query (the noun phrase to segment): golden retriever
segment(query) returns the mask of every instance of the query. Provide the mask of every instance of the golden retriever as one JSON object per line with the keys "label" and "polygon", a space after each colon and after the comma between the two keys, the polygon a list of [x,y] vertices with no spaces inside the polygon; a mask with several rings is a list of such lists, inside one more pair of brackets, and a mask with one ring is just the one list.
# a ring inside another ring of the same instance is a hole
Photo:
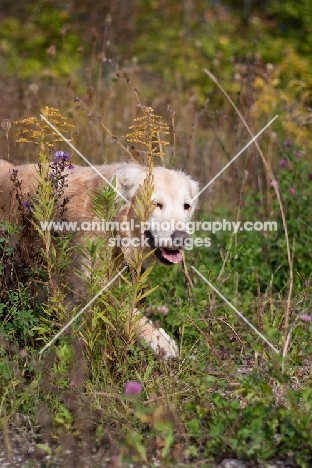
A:
{"label": "golden retriever", "polygon": [[[99,221],[92,209],[92,200],[89,194],[95,193],[103,189],[104,181],[112,182],[114,180],[116,184],[117,199],[122,198],[123,202],[117,216],[117,221],[125,227],[116,233],[124,243],[123,250],[127,256],[132,255],[133,249],[139,246],[133,242],[143,237],[148,250],[152,251],[157,260],[162,264],[169,265],[182,262],[182,255],[181,250],[190,238],[186,227],[194,211],[198,192],[198,183],[183,172],[154,166],[153,173],[153,190],[152,199],[155,206],[153,214],[146,224],[142,225],[138,220],[134,208],[134,201],[141,185],[146,177],[146,169],[137,163],[120,163],[88,167],[77,167],[68,175],[64,195],[70,198],[66,215],[66,221],[77,223],[77,241],[81,243],[84,236],[98,236],[98,232],[83,231],[80,227],[84,225],[91,226],[93,222]],[[165,358],[178,356],[178,349],[176,343],[161,329],[156,327],[144,317],[137,320],[138,328],[138,335],[146,340],[157,354],[162,354]],[[11,177],[13,165],[0,160],[0,191],[2,191],[0,205],[0,221],[6,219],[12,222],[18,222],[20,216],[16,199],[11,195],[12,189]],[[34,194],[38,175],[36,171],[37,165],[33,164],[27,164],[13,168],[18,170],[18,180],[22,182],[21,190],[25,194]]]}

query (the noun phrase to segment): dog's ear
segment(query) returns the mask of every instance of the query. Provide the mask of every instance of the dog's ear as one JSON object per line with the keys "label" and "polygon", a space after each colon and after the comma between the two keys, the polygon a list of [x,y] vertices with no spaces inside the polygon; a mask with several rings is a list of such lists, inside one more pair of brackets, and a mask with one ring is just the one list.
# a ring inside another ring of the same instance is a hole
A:
{"label": "dog's ear", "polygon": [[134,197],[137,191],[139,186],[144,180],[146,176],[146,173],[144,168],[138,164],[124,164],[118,169],[114,172],[112,179],[113,181],[115,178],[117,193],[121,196],[128,200]]}
{"label": "dog's ear", "polygon": [[196,181],[190,178],[189,178],[191,189],[191,198],[193,202],[192,205],[191,212],[191,216],[192,216],[197,204],[198,200],[199,187],[199,183]]}
{"label": "dog's ear", "polygon": [[196,181],[190,178],[191,189],[192,195],[191,194],[192,198],[192,199],[198,195],[199,189],[199,183]]}

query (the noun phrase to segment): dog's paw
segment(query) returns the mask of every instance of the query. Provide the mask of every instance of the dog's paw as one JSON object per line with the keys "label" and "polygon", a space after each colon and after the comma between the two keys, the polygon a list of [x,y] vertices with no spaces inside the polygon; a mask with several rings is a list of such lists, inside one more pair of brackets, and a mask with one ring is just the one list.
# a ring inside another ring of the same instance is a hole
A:
{"label": "dog's paw", "polygon": [[179,354],[178,346],[173,339],[171,339],[169,335],[161,328],[156,328],[156,326],[153,330],[149,344],[156,354],[162,356],[162,358],[166,360],[172,358],[177,358]]}

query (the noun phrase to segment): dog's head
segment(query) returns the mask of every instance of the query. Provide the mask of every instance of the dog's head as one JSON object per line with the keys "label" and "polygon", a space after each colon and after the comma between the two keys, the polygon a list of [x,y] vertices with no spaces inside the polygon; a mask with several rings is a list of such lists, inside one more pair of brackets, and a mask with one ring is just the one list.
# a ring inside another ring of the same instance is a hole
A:
{"label": "dog's head", "polygon": [[[161,263],[169,265],[180,262],[182,258],[181,250],[186,246],[190,239],[190,234],[188,226],[196,206],[199,187],[197,182],[183,172],[174,170],[170,170],[163,167],[155,167],[153,171],[154,179],[154,187],[152,197],[155,208],[151,217],[143,227],[145,238],[150,248],[155,250],[155,256]],[[142,166],[134,164],[124,164],[115,172],[116,182],[116,188],[129,202],[132,206],[140,186],[146,177],[146,170]],[[134,211],[129,209],[130,216],[134,217],[134,224],[138,229],[138,221]]]}

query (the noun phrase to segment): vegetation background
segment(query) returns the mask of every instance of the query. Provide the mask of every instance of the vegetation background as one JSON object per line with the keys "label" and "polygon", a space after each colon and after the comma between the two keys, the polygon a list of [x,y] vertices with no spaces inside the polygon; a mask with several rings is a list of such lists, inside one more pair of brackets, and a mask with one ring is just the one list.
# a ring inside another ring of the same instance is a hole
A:
{"label": "vegetation background", "polygon": [[[16,164],[39,161],[37,141],[17,143],[15,133],[22,125],[14,122],[33,116],[38,117],[46,106],[59,109],[60,115],[75,127],[68,133],[76,147],[94,164],[129,159],[120,142],[135,156],[138,150],[124,138],[135,118],[142,115],[140,104],[151,107],[170,127],[169,145],[163,147],[165,165],[183,169],[204,185],[251,140],[250,132],[255,136],[277,113],[279,117],[258,139],[262,152],[253,143],[201,196],[197,218],[203,220],[277,220],[278,232],[211,233],[212,247],[187,252],[185,268],[154,269],[150,286],[159,286],[148,299],[147,311],[179,341],[181,361],[169,363],[156,360],[151,352],[134,346],[133,337],[114,334],[114,324],[124,320],[128,297],[139,293],[134,285],[118,286],[98,303],[68,336],[63,336],[46,357],[39,360],[38,351],[78,310],[67,311],[62,305],[62,290],[54,291],[46,304],[39,300],[36,285],[49,282],[48,268],[56,269],[61,278],[60,258],[67,260],[67,245],[61,245],[51,265],[27,265],[8,287],[7,272],[15,260],[9,241],[15,227],[1,226],[0,237],[1,395],[0,408],[3,456],[14,466],[93,466],[127,466],[130,461],[137,466],[203,466],[215,466],[225,458],[239,458],[255,465],[278,459],[293,466],[311,466],[311,250],[312,217],[310,208],[312,180],[311,141],[312,41],[312,3],[308,0],[239,0],[170,0],[127,0],[17,1],[0,0],[0,122],[10,121],[11,127],[4,124],[0,141],[1,157]],[[193,265],[281,351],[281,356],[273,353],[188,265]],[[81,159],[63,142],[53,142],[54,150],[69,151],[72,164],[81,164]],[[134,379],[139,385],[130,399],[127,383]],[[101,247],[88,245],[91,257]],[[104,270],[104,276],[109,278],[113,272]],[[240,118],[226,92],[240,112]],[[115,297],[118,307],[110,305]],[[97,289],[91,284],[89,293]]]}

